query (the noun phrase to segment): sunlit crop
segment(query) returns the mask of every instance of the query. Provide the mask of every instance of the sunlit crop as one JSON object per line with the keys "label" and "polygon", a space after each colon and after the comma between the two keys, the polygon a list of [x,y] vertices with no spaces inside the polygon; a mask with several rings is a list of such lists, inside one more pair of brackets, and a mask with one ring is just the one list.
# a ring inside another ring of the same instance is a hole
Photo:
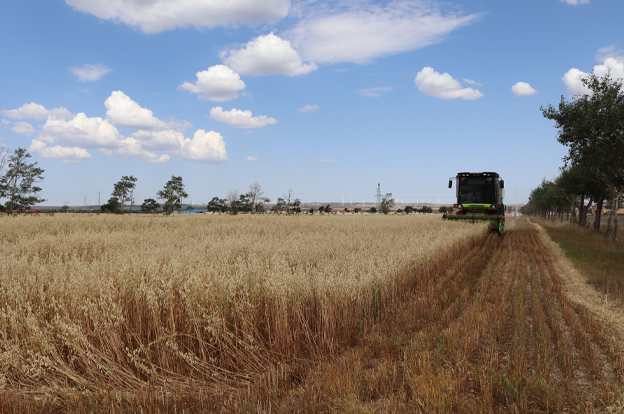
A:
{"label": "sunlit crop", "polygon": [[178,392],[195,390],[198,383],[207,394],[267,381],[267,369],[297,359],[334,352],[356,340],[360,329],[376,318],[388,303],[409,286],[405,275],[462,242],[484,235],[484,226],[445,222],[433,216],[221,216],[217,215],[159,216],[61,215],[29,217],[4,217],[0,219],[0,390],[41,393],[48,391],[144,390],[156,386]]}

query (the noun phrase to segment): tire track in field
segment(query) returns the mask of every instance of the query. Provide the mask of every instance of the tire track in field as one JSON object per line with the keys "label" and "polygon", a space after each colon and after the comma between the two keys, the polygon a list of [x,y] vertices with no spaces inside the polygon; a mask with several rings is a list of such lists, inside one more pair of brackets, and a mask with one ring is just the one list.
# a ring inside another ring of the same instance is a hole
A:
{"label": "tire track in field", "polygon": [[[362,337],[361,344],[318,366],[308,374],[294,394],[294,399],[318,402],[311,411],[394,412],[572,412],[592,412],[620,407],[623,384],[624,365],[618,336],[589,309],[577,301],[571,300],[561,275],[565,271],[540,232],[524,219],[519,219],[503,235],[489,234],[481,245],[468,248],[443,270],[418,280],[413,290],[391,309],[381,321]],[[284,407],[292,409],[293,398]]]}

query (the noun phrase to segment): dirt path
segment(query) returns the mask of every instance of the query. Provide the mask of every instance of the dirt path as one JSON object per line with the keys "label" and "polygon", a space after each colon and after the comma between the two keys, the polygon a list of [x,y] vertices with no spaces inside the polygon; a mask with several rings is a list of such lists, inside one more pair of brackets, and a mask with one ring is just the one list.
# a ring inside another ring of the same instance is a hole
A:
{"label": "dirt path", "polygon": [[538,223],[529,222],[524,218],[525,223],[524,226],[532,225],[538,233],[542,242],[547,249],[554,263],[559,275],[563,280],[565,294],[574,302],[587,307],[601,322],[613,329],[614,333],[621,342],[624,337],[624,309],[617,303],[608,300],[607,295],[600,293],[593,287],[587,283],[586,279],[573,265],[570,259],[567,258],[561,247],[550,238],[547,233]]}
{"label": "dirt path", "polygon": [[[362,332],[361,343],[307,373],[302,380],[302,385],[292,391],[282,407],[284,411],[417,412],[621,412],[624,408],[622,397],[624,365],[621,342],[622,335],[621,314],[585,283],[557,246],[543,231],[524,218],[511,220],[504,235],[490,234],[480,243],[465,249],[459,257],[443,263],[418,279],[414,289],[397,302],[370,331]],[[316,401],[312,409],[300,410],[302,401]]]}

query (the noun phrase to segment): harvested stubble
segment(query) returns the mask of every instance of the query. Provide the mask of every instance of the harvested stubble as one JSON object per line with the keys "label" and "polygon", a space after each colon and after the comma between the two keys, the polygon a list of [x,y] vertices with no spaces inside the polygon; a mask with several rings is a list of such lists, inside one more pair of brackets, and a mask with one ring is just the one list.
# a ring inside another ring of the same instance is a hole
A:
{"label": "harvested stubble", "polygon": [[[157,401],[193,394],[193,401],[219,402],[224,396],[246,387],[269,387],[292,375],[290,362],[332,353],[355,342],[361,329],[377,320],[385,307],[414,284],[413,269],[468,240],[483,237],[485,227],[461,223],[440,222],[439,217],[414,216],[386,217],[375,216],[319,217],[218,216],[208,215],[164,217],[57,215],[0,219],[0,244],[4,258],[0,263],[0,397],[5,401],[28,401],[28,395],[53,401],[89,396],[85,406],[121,401],[115,408],[134,407],[158,389]],[[449,302],[456,293],[465,296],[467,291],[448,292]]]}

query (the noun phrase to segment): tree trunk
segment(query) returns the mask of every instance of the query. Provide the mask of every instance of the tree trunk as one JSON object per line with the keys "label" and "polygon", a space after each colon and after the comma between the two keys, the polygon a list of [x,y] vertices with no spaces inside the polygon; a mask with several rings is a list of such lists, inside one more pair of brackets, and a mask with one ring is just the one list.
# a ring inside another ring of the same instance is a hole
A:
{"label": "tree trunk", "polygon": [[601,196],[597,199],[597,207],[595,215],[594,228],[594,233],[598,233],[600,232],[601,220],[601,215],[603,206],[604,198],[605,197]]}
{"label": "tree trunk", "polygon": [[580,227],[584,226],[584,204],[585,200],[583,194],[580,198],[579,209],[579,214],[578,223]]}

